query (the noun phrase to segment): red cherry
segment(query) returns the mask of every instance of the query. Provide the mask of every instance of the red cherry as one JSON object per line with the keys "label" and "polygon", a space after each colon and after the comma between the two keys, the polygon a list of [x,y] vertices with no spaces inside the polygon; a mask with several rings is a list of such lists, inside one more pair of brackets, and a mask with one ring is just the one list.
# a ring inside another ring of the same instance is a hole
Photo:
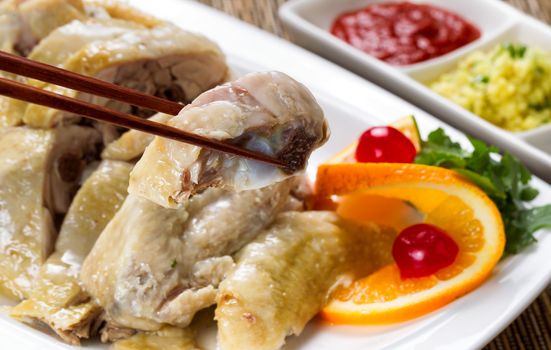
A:
{"label": "red cherry", "polygon": [[429,276],[450,265],[455,261],[459,251],[459,247],[449,235],[438,227],[428,224],[416,224],[403,229],[393,242],[392,253],[394,259],[398,266],[402,278],[412,278]]}
{"label": "red cherry", "polygon": [[359,162],[375,162],[404,163],[412,163],[416,155],[416,150],[414,145],[405,135],[395,128],[387,126],[380,126],[370,128],[361,135],[356,151],[356,160]]}

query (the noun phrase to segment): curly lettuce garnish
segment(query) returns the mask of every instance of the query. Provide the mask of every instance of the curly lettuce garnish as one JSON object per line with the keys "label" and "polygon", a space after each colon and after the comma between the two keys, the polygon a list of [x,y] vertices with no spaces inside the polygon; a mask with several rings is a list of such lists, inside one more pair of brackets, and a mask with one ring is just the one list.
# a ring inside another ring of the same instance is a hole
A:
{"label": "curly lettuce garnish", "polygon": [[532,174],[517,158],[506,152],[501,155],[496,147],[486,145],[484,142],[473,138],[469,138],[473,148],[472,152],[465,150],[457,143],[453,142],[443,129],[439,128],[429,134],[427,140],[422,141],[422,147],[416,158],[415,163],[442,167],[454,170],[467,178],[485,191],[495,203],[501,214],[504,222],[506,234],[505,255],[516,254],[537,241],[533,234],[541,228],[551,228],[551,204],[538,207],[530,207],[526,204],[532,200],[539,194],[538,190],[530,185]]}

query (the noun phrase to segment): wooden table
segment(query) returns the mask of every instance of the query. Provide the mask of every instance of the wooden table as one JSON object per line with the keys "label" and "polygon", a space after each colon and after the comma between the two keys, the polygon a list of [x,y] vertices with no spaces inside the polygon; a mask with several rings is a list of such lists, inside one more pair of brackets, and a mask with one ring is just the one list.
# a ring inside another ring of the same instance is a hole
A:
{"label": "wooden table", "polygon": [[[551,350],[551,284],[527,310],[522,313],[513,323],[487,346],[485,350],[518,350],[522,349],[531,350]],[[278,18],[277,13],[278,7],[287,0],[198,0],[268,31],[292,41],[292,37],[287,33]],[[536,17],[551,24],[551,0],[506,0],[507,2]]]}

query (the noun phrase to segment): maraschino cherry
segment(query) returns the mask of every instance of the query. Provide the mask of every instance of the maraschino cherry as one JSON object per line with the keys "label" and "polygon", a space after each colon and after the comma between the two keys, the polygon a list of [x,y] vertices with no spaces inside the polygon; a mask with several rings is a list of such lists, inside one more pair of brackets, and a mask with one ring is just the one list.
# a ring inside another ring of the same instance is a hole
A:
{"label": "maraschino cherry", "polygon": [[414,145],[405,135],[395,128],[388,126],[377,126],[369,129],[363,133],[359,139],[358,145],[356,149],[356,160],[359,162],[379,162],[398,163],[412,163],[416,155],[416,150]]}
{"label": "maraschino cherry", "polygon": [[459,248],[455,241],[445,232],[436,226],[422,223],[410,226],[401,231],[393,243],[392,252],[394,259],[398,266],[402,278],[416,278],[429,276],[446,267],[454,263],[459,251]]}

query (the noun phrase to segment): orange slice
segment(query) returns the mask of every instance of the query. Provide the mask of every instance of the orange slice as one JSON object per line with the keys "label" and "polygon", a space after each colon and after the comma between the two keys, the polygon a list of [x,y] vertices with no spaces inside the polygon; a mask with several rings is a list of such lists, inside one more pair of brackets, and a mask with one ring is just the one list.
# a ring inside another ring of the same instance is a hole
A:
{"label": "orange slice", "polygon": [[[489,197],[477,187],[453,171],[436,167],[412,164],[361,163],[321,165],[317,172],[316,195],[320,204],[331,197],[340,216],[358,219],[358,207],[362,208],[361,196],[379,196],[404,201],[415,207],[423,216],[417,220],[435,225],[446,231],[460,247],[459,255],[453,264],[428,277],[407,279],[401,279],[398,268],[395,264],[387,265],[368,276],[357,279],[348,286],[337,288],[328,304],[321,313],[324,319],[337,323],[387,323],[407,320],[434,310],[473,290],[487,278],[503,253],[505,238],[503,224],[499,211]],[[344,201],[356,201],[356,205],[345,210],[339,205]]]}
{"label": "orange slice", "polygon": [[[417,152],[419,152],[421,148],[421,139],[420,134],[416,120],[413,115],[409,115],[396,120],[388,125],[391,126],[402,132],[413,144]],[[351,163],[355,162],[355,153],[358,142],[359,141],[355,141],[349,145],[329,160],[327,163],[333,164],[340,163]]]}

